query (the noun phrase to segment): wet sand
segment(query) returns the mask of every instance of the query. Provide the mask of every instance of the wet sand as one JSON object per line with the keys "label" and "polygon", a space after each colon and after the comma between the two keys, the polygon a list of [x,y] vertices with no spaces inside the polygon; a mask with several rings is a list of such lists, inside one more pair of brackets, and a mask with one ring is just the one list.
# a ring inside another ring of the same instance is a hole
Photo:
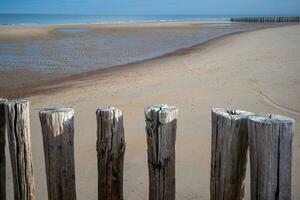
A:
{"label": "wet sand", "polygon": [[[41,131],[37,113],[41,108],[60,105],[71,106],[75,108],[75,154],[77,191],[78,199],[97,199],[96,136],[96,123],[95,110],[100,107],[110,105],[123,109],[124,117],[126,144],[124,179],[124,187],[125,199],[136,200],[148,199],[148,181],[146,147],[146,138],[143,108],[149,105],[157,103],[164,103],[178,106],[180,110],[176,147],[176,168],[177,192],[176,196],[178,200],[195,199],[209,199],[210,151],[210,109],[216,107],[237,108],[254,112],[265,112],[278,113],[294,118],[296,122],[296,132],[294,137],[293,156],[292,199],[300,199],[300,174],[297,168],[300,164],[300,138],[299,134],[300,126],[300,64],[300,25],[246,32],[223,37],[185,51],[156,59],[94,73],[87,73],[83,76],[58,83],[56,87],[46,86],[41,87],[39,92],[32,96],[27,92],[31,105],[31,135],[37,195],[37,199],[45,199],[47,195]],[[10,167],[8,165],[8,199],[12,199],[12,188]],[[250,199],[249,186],[249,172],[246,183],[246,199]]]}
{"label": "wet sand", "polygon": [[[154,23],[132,24],[108,25],[60,25],[18,26],[0,26],[0,90],[7,87],[13,87],[44,80],[68,76],[81,73],[145,60],[150,59],[170,53],[183,48],[191,47],[217,37],[242,31],[251,30],[258,28],[256,25],[246,25],[234,24],[230,27],[228,23],[182,22],[170,23]],[[19,78],[15,79],[17,73]]]}

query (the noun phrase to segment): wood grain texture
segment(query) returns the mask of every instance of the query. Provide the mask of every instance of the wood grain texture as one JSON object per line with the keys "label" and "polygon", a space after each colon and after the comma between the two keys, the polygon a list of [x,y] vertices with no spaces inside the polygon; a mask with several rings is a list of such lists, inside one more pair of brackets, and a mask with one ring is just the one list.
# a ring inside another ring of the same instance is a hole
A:
{"label": "wood grain texture", "polygon": [[14,192],[14,196],[15,200],[35,200],[35,190],[33,168],[32,159],[32,155],[30,137],[29,109],[29,101],[25,100],[18,100],[16,101],[9,101],[5,106],[6,117],[7,123],[7,130],[11,161],[12,170],[13,178]]}
{"label": "wood grain texture", "polygon": [[123,200],[123,173],[124,163],[125,143],[123,123],[123,116],[121,110],[113,107],[109,107],[105,108],[97,109],[96,113],[97,121],[97,141],[98,175],[98,200]]}
{"label": "wood grain texture", "polygon": [[211,167],[210,190],[210,200],[241,200],[244,196],[244,182],[246,171],[248,144],[248,136],[247,119],[253,113],[237,110],[231,110],[220,108],[216,108],[211,111],[212,117],[212,128],[211,151]]}
{"label": "wood grain texture", "polygon": [[270,114],[261,115],[251,116],[248,121],[248,127],[250,151],[251,182],[251,200],[291,200],[291,177],[292,155],[292,143],[294,132],[294,120],[283,116]]}
{"label": "wood grain texture", "polygon": [[159,105],[154,105],[145,109],[146,126],[147,140],[147,146],[149,179],[149,200],[175,200],[176,193],[175,176],[175,148],[176,134],[177,124],[178,110],[175,106]]}
{"label": "wood grain texture", "polygon": [[2,200],[6,200],[6,164],[5,147],[6,143],[5,139],[6,133],[5,111],[5,104],[7,101],[6,99],[0,98],[0,199]]}
{"label": "wood grain texture", "polygon": [[43,139],[44,150],[46,171],[47,180],[48,198],[50,200],[76,200],[76,192],[75,171],[74,148],[74,109],[70,108],[50,108],[48,109],[44,109],[39,112],[39,116],[41,124]]}

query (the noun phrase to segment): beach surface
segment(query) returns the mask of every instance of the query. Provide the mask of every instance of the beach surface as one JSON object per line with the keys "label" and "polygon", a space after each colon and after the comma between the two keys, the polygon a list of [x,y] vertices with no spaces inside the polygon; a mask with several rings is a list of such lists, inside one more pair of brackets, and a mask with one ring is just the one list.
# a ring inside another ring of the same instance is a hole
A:
{"label": "beach surface", "polygon": [[[126,143],[124,178],[124,191],[125,199],[132,200],[139,200],[148,199],[148,180],[145,125],[143,109],[147,106],[160,103],[178,106],[180,110],[179,115],[176,148],[176,196],[177,200],[209,199],[211,124],[210,109],[216,107],[235,108],[255,112],[266,112],[282,114],[294,118],[296,122],[293,149],[292,199],[300,199],[300,173],[297,169],[300,164],[300,78],[300,25],[290,26],[266,29],[230,35],[212,40],[204,44],[159,58],[133,64],[88,73],[44,86],[39,87],[38,92],[33,92],[30,87],[22,88],[26,97],[30,100],[31,108],[30,118],[31,122],[31,136],[37,199],[46,199],[47,194],[41,130],[38,117],[38,111],[42,108],[55,106],[70,106],[75,108],[75,156],[77,193],[78,199],[97,199],[96,124],[95,109],[109,105],[117,107],[123,111]],[[13,199],[11,169],[8,161],[8,199]],[[246,199],[250,199],[249,170],[248,170],[246,184]]]}
{"label": "beach surface", "polygon": [[123,24],[68,24],[46,25],[0,25],[0,91],[6,88],[17,87],[21,85],[35,83],[33,82],[50,80],[54,78],[65,77],[72,75],[95,70],[132,63],[154,58],[165,55],[183,48],[188,48],[218,37],[243,31],[252,30],[260,27],[257,25],[220,22],[202,22],[166,22]]}

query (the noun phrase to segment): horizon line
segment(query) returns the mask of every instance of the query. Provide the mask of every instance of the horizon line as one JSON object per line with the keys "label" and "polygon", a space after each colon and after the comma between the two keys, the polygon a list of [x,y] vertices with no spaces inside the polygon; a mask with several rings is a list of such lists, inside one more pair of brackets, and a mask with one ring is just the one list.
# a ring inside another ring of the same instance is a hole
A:
{"label": "horizon line", "polygon": [[258,14],[99,14],[93,13],[89,14],[85,13],[12,13],[14,12],[2,13],[0,11],[0,15],[82,15],[89,16],[93,15],[104,16],[275,16],[279,15],[290,16],[300,16],[300,14]]}

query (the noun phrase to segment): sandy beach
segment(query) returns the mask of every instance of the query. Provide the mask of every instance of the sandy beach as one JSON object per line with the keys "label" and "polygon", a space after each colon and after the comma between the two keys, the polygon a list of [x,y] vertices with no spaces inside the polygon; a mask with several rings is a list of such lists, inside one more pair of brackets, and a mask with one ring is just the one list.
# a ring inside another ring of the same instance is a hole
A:
{"label": "sandy beach", "polygon": [[[158,58],[114,68],[100,70],[66,78],[53,82],[49,81],[18,89],[13,91],[23,90],[20,94],[30,100],[31,108],[30,118],[31,122],[31,139],[32,145],[37,199],[45,199],[47,195],[43,148],[41,130],[38,117],[38,111],[42,108],[54,106],[70,106],[75,108],[75,156],[77,193],[78,199],[97,199],[96,132],[96,120],[95,109],[109,105],[117,107],[123,111],[126,143],[124,178],[124,191],[125,199],[132,200],[139,200],[148,199],[148,180],[145,126],[143,108],[152,104],[163,103],[178,106],[180,110],[176,146],[176,200],[209,199],[210,157],[210,145],[211,127],[210,108],[217,107],[235,108],[255,112],[266,112],[282,114],[294,118],[296,122],[293,149],[292,199],[300,199],[300,173],[297,169],[300,164],[300,89],[300,25],[295,25],[245,32],[221,37],[197,46]],[[8,162],[8,199],[13,199],[11,169]],[[249,169],[246,180],[246,190],[245,199],[250,199]],[[0,94],[12,95],[8,90]]]}

